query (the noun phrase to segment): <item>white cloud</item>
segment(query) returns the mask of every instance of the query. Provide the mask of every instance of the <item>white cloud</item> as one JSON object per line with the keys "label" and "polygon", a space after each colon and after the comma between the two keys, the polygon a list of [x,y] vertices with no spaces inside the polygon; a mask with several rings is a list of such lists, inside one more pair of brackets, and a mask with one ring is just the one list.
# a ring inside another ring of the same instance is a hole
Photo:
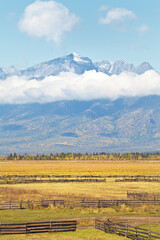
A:
{"label": "white cloud", "polygon": [[32,36],[41,37],[45,37],[48,39],[46,40],[51,40],[57,43],[59,42],[65,33],[72,31],[75,25],[79,20],[79,18],[74,14],[70,12],[68,8],[67,8],[62,4],[53,0],[48,1],[44,1],[36,0],[35,2],[27,6],[19,22],[19,27],[21,31],[23,31]]}
{"label": "white cloud", "polygon": [[115,8],[107,12],[106,17],[98,19],[100,20],[98,21],[102,24],[109,24],[122,22],[126,20],[127,19],[135,20],[136,18],[136,14],[133,12],[124,8]]}
{"label": "white cloud", "polygon": [[31,80],[24,78],[16,76],[8,78],[0,81],[0,103],[8,103],[13,104],[18,103],[28,103],[37,102],[41,103],[58,101],[63,100],[87,100],[103,98],[116,99],[120,97],[132,97],[139,96],[156,95],[160,95],[160,75],[152,70],[148,71],[141,75],[130,73],[123,73],[119,75],[115,75],[109,76],[103,73],[94,71],[90,71],[86,72],[82,75],[78,75],[70,72],[66,73],[62,73],[57,76],[49,76],[40,81],[35,79]]}
{"label": "white cloud", "polygon": [[142,25],[138,27],[137,28],[138,31],[140,35],[143,35],[151,30],[149,28],[148,26],[144,24],[145,25]]}

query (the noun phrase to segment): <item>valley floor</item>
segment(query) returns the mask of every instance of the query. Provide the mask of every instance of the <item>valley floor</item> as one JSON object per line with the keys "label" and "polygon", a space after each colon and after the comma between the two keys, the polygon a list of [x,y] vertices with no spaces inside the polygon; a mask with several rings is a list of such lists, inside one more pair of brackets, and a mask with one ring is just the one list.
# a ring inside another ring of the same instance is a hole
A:
{"label": "valley floor", "polygon": [[[160,182],[115,182],[116,177],[108,178],[106,177],[110,175],[129,175],[133,176],[138,175],[158,175],[160,171],[160,161],[151,162],[143,161],[131,162],[132,161],[121,162],[112,161],[106,162],[101,161],[97,162],[88,161],[86,162],[72,161],[74,162],[64,161],[0,161],[0,176],[5,175],[55,174],[59,175],[66,174],[74,174],[80,176],[84,174],[91,175],[100,175],[106,178],[106,182],[88,183],[84,182],[80,183],[41,183],[19,184],[0,184],[0,202],[4,201],[27,200],[54,199],[77,198],[84,197],[90,199],[127,199],[127,190],[139,192],[158,193],[160,192]],[[0,219],[1,223],[28,222],[41,220],[58,219],[76,219],[78,222],[78,230],[75,232],[47,234],[23,235],[15,235],[13,240],[21,240],[25,239],[32,240],[47,239],[45,240],[54,239],[72,240],[85,239],[101,240],[102,239],[119,240],[124,238],[116,235],[104,233],[98,230],[93,229],[95,217],[102,218],[109,218],[113,221],[131,225],[134,226],[142,226],[153,231],[160,232],[160,219],[159,215],[160,211],[160,206],[155,205],[149,206],[144,204],[144,205],[137,207],[124,205],[107,208],[85,208],[63,207],[55,207],[51,205],[47,208],[40,208],[12,210],[0,210]],[[1,240],[8,240],[13,239],[13,236],[1,236]]]}

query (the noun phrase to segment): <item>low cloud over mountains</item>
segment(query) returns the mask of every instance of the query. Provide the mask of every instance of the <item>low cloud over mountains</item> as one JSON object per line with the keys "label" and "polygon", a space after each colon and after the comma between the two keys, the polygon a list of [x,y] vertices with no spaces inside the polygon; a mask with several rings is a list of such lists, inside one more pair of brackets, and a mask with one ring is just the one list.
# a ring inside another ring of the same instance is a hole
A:
{"label": "low cloud over mountains", "polygon": [[132,64],[128,64],[122,61],[118,61],[113,64],[107,61],[93,64],[89,58],[84,58],[74,53],[67,56],[34,66],[26,70],[14,72],[15,71],[7,72],[5,69],[5,76],[3,70],[1,71],[0,88],[0,103],[5,104],[7,103],[12,104],[31,103],[35,102],[42,103],[52,102],[64,100],[85,100],[100,99],[104,98],[114,100],[121,97],[138,97],[150,95],[160,95],[160,76],[147,62],[135,68]]}
{"label": "low cloud over mountains", "polygon": [[110,76],[104,73],[94,71],[88,71],[80,75],[74,73],[68,72],[63,72],[56,76],[50,76],[46,77],[40,81],[36,79],[29,80],[24,77],[16,76],[9,77],[6,79],[0,81],[0,103],[3,104],[8,103],[13,104],[28,103],[37,102],[42,103],[58,101],[65,100],[88,100],[105,98],[112,99],[116,99],[120,97],[131,97],[153,95],[160,95],[160,75],[153,70],[145,72],[144,74],[140,75],[133,73],[122,73],[119,75],[114,75]]}

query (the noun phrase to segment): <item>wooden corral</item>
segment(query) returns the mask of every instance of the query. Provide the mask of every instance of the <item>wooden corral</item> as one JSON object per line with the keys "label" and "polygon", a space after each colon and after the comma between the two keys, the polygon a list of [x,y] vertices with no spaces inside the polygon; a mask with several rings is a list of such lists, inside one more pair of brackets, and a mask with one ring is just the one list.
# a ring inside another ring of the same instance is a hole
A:
{"label": "wooden corral", "polygon": [[55,232],[61,232],[72,231],[76,231],[77,223],[76,221],[69,221],[65,220],[59,221],[53,221],[51,220],[49,221],[33,222],[27,223],[1,224],[0,227],[0,235],[19,234],[25,234],[36,233]]}
{"label": "wooden corral", "polygon": [[153,205],[160,205],[160,200],[98,200],[78,199],[63,199],[59,200],[55,199],[56,200],[47,200],[35,201],[31,200],[25,201],[14,201],[4,202],[0,202],[0,210],[15,209],[27,209],[42,208],[46,208],[50,206],[59,207],[57,206],[68,207],[76,207],[95,208],[106,208],[111,207],[124,205],[129,206],[134,206]]}
{"label": "wooden corral", "polygon": [[135,192],[127,191],[127,197],[128,199],[147,200],[153,200],[157,201],[155,200],[160,200],[160,193],[153,193],[143,192],[139,192],[133,191]]}
{"label": "wooden corral", "polygon": [[115,179],[115,182],[160,182],[160,177],[158,176],[142,176],[138,175],[140,176],[126,176],[120,177]]}
{"label": "wooden corral", "polygon": [[10,184],[33,183],[57,183],[62,182],[60,183],[77,182],[106,182],[106,178],[100,176],[86,175],[81,176],[67,175],[2,175],[4,176],[0,176],[0,184]]}
{"label": "wooden corral", "polygon": [[107,233],[116,234],[128,238],[136,240],[143,240],[147,239],[149,240],[160,239],[160,233],[157,233],[146,229],[134,227],[129,225],[125,225],[123,224],[112,222],[108,219],[107,221],[103,221],[101,220],[95,219],[95,228],[105,232]]}

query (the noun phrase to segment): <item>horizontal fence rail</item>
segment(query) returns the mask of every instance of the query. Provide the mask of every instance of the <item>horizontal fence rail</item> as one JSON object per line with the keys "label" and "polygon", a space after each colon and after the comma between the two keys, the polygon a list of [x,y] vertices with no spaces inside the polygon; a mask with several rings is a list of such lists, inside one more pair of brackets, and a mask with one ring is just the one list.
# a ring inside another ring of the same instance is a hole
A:
{"label": "horizontal fence rail", "polygon": [[129,177],[124,176],[122,177],[117,178],[116,177],[115,182],[160,182],[160,177],[158,176],[127,176]]}
{"label": "horizontal fence rail", "polygon": [[139,192],[133,192],[127,191],[127,198],[131,199],[144,200],[160,200],[160,193],[155,193]]}
{"label": "horizontal fence rail", "polygon": [[116,174],[111,175],[107,174],[101,175],[86,174],[82,175],[78,175],[64,174],[66,175],[58,174],[60,175],[54,174],[41,174],[23,175],[25,174],[21,175],[15,174],[14,175],[10,174],[8,175],[0,175],[0,180],[2,180],[6,179],[11,180],[17,178],[23,178],[21,179],[27,178],[25,179],[32,178],[147,178],[160,179],[160,175],[126,175],[120,174],[114,175]]}
{"label": "horizontal fence rail", "polygon": [[[96,175],[72,175],[66,174],[68,175],[58,175],[50,174],[52,175],[48,174],[36,174],[32,175],[0,175],[0,180],[6,179],[10,179],[11,181],[11,179],[20,178],[103,178],[106,176]],[[111,175],[110,177],[112,177]]]}
{"label": "horizontal fence rail", "polygon": [[106,178],[101,176],[87,175],[78,176],[72,175],[2,175],[4,176],[0,176],[0,184],[12,184],[31,183],[55,183],[64,182],[62,183],[69,182],[106,182]]}
{"label": "horizontal fence rail", "polygon": [[0,235],[19,234],[25,234],[36,233],[55,232],[61,232],[72,231],[76,231],[77,226],[77,222],[75,221],[54,221],[50,220],[52,221],[47,221],[35,222],[27,223],[9,224],[1,224],[0,227]]}
{"label": "horizontal fence rail", "polygon": [[143,240],[147,239],[149,240],[160,239],[160,233],[157,233],[146,229],[134,227],[129,225],[120,224],[118,223],[112,222],[108,219],[107,221],[103,221],[101,220],[95,219],[95,229],[98,229],[107,233],[115,234],[126,237],[127,238],[138,240]]}
{"label": "horizontal fence rail", "polygon": [[15,209],[27,209],[42,208],[40,207],[46,208],[50,206],[59,207],[57,206],[68,207],[83,207],[90,208],[88,207],[99,208],[103,208],[119,206],[123,205],[130,206],[141,206],[145,204],[146,205],[160,205],[160,200],[98,200],[78,199],[58,199],[60,200],[54,199],[56,200],[45,200],[35,201],[31,200],[25,201],[16,201],[0,202],[0,210]]}
{"label": "horizontal fence rail", "polygon": [[106,178],[115,178],[115,182],[160,182],[160,177],[159,175],[155,176],[135,175],[134,176],[128,175],[80,175],[68,175],[70,174],[63,175],[47,174],[43,174],[37,175],[39,174],[36,174],[32,175],[0,175],[0,184],[10,184],[39,183],[47,183],[72,182],[106,182]]}

